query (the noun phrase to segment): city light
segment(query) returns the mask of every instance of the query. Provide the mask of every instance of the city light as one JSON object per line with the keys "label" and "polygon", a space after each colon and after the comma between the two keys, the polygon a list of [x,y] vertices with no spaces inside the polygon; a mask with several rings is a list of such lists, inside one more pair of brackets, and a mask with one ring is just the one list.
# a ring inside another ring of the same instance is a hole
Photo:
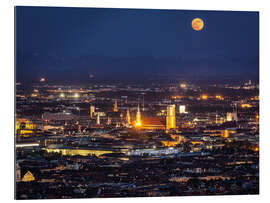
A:
{"label": "city light", "polygon": [[204,94],[200,97],[204,100],[207,100],[208,99],[208,95]]}
{"label": "city light", "polygon": [[38,95],[34,93],[30,95],[32,96],[30,97],[37,97]]}
{"label": "city light", "polygon": [[142,125],[143,124],[139,121],[136,121],[135,123],[135,127],[141,127]]}
{"label": "city light", "polygon": [[75,98],[79,98],[80,97],[79,93],[75,93],[73,97]]}
{"label": "city light", "polygon": [[186,88],[188,86],[184,83],[181,83],[180,86],[182,88]]}
{"label": "city light", "polygon": [[216,99],[220,100],[224,100],[224,98],[220,95],[216,95]]}
{"label": "city light", "polygon": [[253,106],[249,104],[241,104],[241,107],[244,108],[251,108]]}
{"label": "city light", "polygon": [[180,114],[184,114],[187,113],[186,110],[186,106],[184,105],[180,105],[179,108],[179,112]]}

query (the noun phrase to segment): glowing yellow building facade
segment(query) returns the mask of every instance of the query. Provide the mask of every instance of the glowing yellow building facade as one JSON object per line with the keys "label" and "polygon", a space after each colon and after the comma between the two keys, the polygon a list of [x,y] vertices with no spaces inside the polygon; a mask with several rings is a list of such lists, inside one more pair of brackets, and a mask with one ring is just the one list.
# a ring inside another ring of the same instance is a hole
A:
{"label": "glowing yellow building facade", "polygon": [[31,135],[33,134],[35,129],[36,129],[36,125],[32,122],[26,119],[16,119],[15,131],[18,136],[22,136],[26,137]]}
{"label": "glowing yellow building facade", "polygon": [[175,115],[175,105],[169,105],[167,108],[166,124],[166,130],[174,129],[176,128]]}

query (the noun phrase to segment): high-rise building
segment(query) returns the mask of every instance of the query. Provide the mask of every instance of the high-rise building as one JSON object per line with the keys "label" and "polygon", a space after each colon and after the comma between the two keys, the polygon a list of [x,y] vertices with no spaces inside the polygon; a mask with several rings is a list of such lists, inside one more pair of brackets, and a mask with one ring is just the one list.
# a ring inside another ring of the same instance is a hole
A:
{"label": "high-rise building", "polygon": [[115,100],[114,105],[113,111],[116,112],[118,112],[117,100]]}
{"label": "high-rise building", "polygon": [[166,129],[168,130],[177,128],[176,127],[175,116],[175,105],[170,105],[168,106],[167,107],[166,125]]}
{"label": "high-rise building", "polygon": [[90,107],[90,118],[93,118],[95,110],[95,108],[92,104]]}

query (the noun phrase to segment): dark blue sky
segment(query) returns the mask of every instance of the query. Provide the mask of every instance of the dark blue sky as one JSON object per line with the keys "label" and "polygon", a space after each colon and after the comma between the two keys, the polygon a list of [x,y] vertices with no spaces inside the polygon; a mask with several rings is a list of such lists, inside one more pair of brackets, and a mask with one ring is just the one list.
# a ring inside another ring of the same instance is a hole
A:
{"label": "dark blue sky", "polygon": [[[100,8],[61,8],[39,7],[16,7],[16,32],[17,80],[35,81],[41,76],[45,76],[49,79],[62,81],[69,80],[88,80],[88,75],[93,74],[97,77],[133,77],[163,75],[209,75],[214,76],[247,75],[258,76],[259,66],[259,12],[236,12],[173,10],[104,9]],[[202,31],[194,31],[191,27],[191,20],[197,17],[204,19],[205,26]]]}

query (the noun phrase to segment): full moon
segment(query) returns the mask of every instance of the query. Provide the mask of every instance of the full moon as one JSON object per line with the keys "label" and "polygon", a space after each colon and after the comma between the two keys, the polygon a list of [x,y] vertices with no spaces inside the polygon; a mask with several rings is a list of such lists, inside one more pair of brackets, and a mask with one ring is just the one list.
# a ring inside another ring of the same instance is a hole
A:
{"label": "full moon", "polygon": [[195,18],[194,20],[193,18],[191,25],[194,30],[199,31],[203,29],[204,25],[204,24],[203,20],[199,18]]}

